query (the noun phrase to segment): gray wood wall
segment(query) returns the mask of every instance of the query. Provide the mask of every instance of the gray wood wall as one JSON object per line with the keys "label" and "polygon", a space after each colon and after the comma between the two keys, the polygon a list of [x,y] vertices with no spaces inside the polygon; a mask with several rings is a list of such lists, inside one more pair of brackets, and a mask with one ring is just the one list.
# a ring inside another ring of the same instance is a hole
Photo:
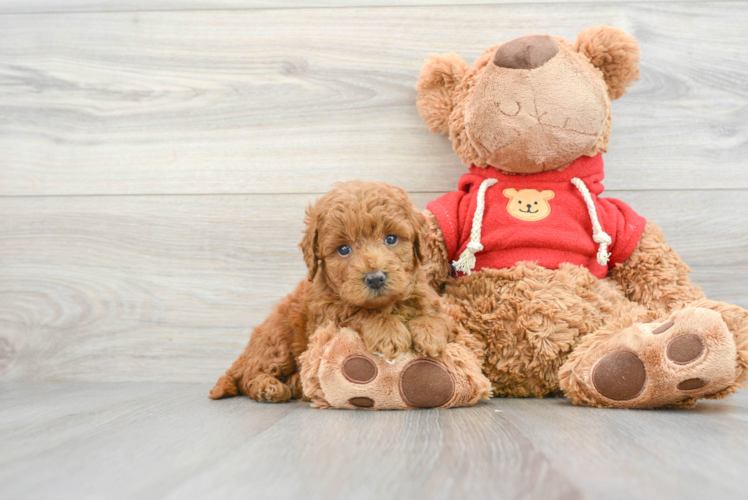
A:
{"label": "gray wood wall", "polygon": [[245,345],[250,330],[305,273],[298,248],[304,207],[337,181],[358,178],[386,181],[409,190],[420,206],[454,187],[464,170],[445,137],[430,134],[417,116],[413,86],[424,57],[431,52],[458,51],[470,64],[485,47],[530,32],[546,32],[573,39],[578,31],[603,22],[621,27],[638,37],[642,50],[642,78],[627,96],[614,103],[614,136],[606,158],[608,195],[618,197],[663,226],[669,241],[692,267],[694,280],[713,298],[748,306],[748,10],[746,2],[565,2],[454,6],[451,1],[323,0],[318,1],[160,0],[0,0],[0,378],[14,380],[213,381]]}

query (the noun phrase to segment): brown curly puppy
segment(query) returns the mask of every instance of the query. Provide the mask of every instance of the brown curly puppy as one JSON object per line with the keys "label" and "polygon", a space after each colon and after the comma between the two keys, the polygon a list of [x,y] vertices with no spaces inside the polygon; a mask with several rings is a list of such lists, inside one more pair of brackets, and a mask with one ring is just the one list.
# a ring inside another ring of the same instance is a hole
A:
{"label": "brown curly puppy", "polygon": [[307,209],[305,234],[300,244],[310,277],[298,285],[295,291],[283,299],[265,321],[255,329],[244,352],[209,393],[212,399],[235,396],[240,392],[258,401],[280,402],[303,397],[299,377],[299,357],[307,347],[309,337],[319,327],[332,323],[340,328],[347,327],[359,333],[369,351],[393,359],[412,350],[430,357],[440,356],[450,338],[451,330],[446,319],[439,313],[438,296],[428,283],[423,263],[422,244],[427,222],[403,190],[381,183],[354,181],[340,184]]}

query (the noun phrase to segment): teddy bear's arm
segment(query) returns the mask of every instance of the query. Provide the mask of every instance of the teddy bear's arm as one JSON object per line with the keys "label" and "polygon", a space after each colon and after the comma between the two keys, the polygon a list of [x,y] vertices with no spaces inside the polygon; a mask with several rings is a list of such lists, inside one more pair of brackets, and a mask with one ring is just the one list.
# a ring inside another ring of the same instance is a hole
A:
{"label": "teddy bear's arm", "polygon": [[428,274],[429,282],[434,289],[438,291],[442,290],[444,285],[452,276],[452,268],[450,263],[449,254],[443,235],[437,220],[433,213],[428,210],[424,210],[423,214],[426,219],[428,228],[424,246],[424,260],[428,268]]}
{"label": "teddy bear's arm", "polygon": [[706,297],[700,288],[691,283],[689,276],[690,269],[672,248],[666,244],[661,228],[649,220],[637,246],[628,259],[611,270],[610,277],[622,286],[624,292],[629,299],[645,306],[651,310],[668,312],[683,305]]}

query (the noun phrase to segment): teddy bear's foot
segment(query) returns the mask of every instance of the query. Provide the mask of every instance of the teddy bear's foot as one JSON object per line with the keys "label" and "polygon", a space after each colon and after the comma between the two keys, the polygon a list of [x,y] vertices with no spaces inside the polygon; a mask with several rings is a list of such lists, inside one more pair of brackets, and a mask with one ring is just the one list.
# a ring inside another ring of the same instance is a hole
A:
{"label": "teddy bear's foot", "polygon": [[[391,408],[432,408],[445,406],[452,400],[455,394],[455,379],[441,363],[428,359],[414,359],[408,362],[399,374],[399,398],[386,391],[374,384],[369,387],[364,387],[375,381],[381,371],[396,371],[395,367],[389,370],[387,365],[382,366],[382,359],[377,366],[377,359],[360,355],[354,355],[347,358],[340,369],[343,376],[350,382],[362,386],[354,392],[370,394],[379,393],[378,400],[365,396],[356,396],[348,399],[347,403],[358,408],[384,409]],[[396,362],[392,364],[401,367],[401,363]],[[387,379],[391,381],[393,377],[385,377],[381,380]]]}
{"label": "teddy bear's foot", "polygon": [[707,309],[690,307],[673,313],[662,321],[648,324],[635,324],[616,334],[592,343],[568,361],[561,371],[562,388],[577,404],[589,404],[602,407],[645,408],[691,405],[698,399],[715,394],[734,383],[736,375],[736,347],[734,337],[718,312]]}
{"label": "teddy bear's foot", "polygon": [[[465,346],[457,343],[448,344],[442,355],[436,358],[427,358],[411,353],[389,361],[378,355],[369,353],[359,335],[350,329],[343,328],[323,348],[316,351],[320,354],[315,382],[304,386],[317,388],[309,391],[314,406],[370,410],[387,409],[444,408],[471,405],[490,396],[490,383],[482,374],[479,362]],[[306,370],[302,370],[302,377],[313,379],[315,375]]]}

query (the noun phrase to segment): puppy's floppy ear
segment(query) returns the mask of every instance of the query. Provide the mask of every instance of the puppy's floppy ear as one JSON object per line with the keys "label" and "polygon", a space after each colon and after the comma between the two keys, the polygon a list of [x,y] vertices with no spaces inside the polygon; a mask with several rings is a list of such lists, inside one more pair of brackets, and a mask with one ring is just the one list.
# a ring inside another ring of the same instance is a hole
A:
{"label": "puppy's floppy ear", "polygon": [[305,229],[303,238],[299,245],[302,251],[304,259],[308,269],[308,278],[311,282],[316,275],[319,265],[318,235],[320,219],[319,215],[315,212],[314,208],[311,204],[306,208],[305,219]]}
{"label": "puppy's floppy ear", "polygon": [[423,247],[428,230],[428,225],[425,216],[417,208],[406,191],[398,187],[385,185],[386,190],[391,200],[400,208],[401,212],[413,228],[414,233],[412,242],[414,258],[418,264],[423,264],[425,259],[423,251]]}
{"label": "puppy's floppy ear", "polygon": [[448,125],[449,117],[453,108],[453,94],[456,87],[462,80],[469,67],[465,61],[458,55],[453,52],[441,55],[435,54],[428,56],[421,70],[416,86],[418,92],[417,101],[417,107],[420,115],[431,131],[446,134],[449,130]]}
{"label": "puppy's floppy ear", "polygon": [[640,73],[638,66],[640,59],[640,52],[638,44],[634,37],[617,28],[605,25],[583,30],[578,36],[574,44],[574,49],[588,58],[594,66],[601,70],[608,88],[608,93],[611,100],[617,99],[626,93],[626,88],[639,78]]}
{"label": "puppy's floppy ear", "polygon": [[420,265],[424,264],[425,260],[423,249],[428,228],[426,219],[422,212],[417,209],[415,205],[411,203],[410,220],[414,228],[413,251],[415,260]]}

